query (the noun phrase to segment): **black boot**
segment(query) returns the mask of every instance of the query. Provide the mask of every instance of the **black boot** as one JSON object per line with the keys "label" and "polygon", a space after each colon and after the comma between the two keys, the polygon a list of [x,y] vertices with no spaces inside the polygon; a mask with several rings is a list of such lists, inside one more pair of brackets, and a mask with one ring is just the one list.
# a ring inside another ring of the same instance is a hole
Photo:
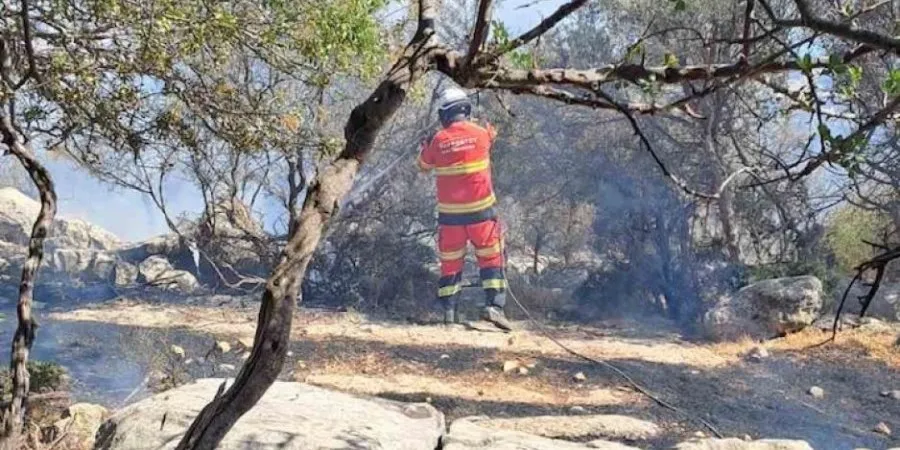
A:
{"label": "black boot", "polygon": [[502,308],[494,305],[489,305],[485,307],[483,314],[483,319],[491,323],[498,328],[506,332],[512,331],[512,326],[506,317]]}
{"label": "black boot", "polygon": [[[485,307],[482,315],[482,319],[488,321],[496,327],[507,332],[512,331],[512,327],[504,312],[506,292],[504,288],[497,289],[495,288],[487,288],[485,291]],[[482,279],[486,278],[484,268],[482,271]]]}

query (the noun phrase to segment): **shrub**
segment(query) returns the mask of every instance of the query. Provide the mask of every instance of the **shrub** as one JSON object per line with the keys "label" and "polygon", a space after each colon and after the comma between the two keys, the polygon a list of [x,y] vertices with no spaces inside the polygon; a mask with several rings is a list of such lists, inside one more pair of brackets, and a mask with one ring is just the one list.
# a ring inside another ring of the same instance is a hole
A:
{"label": "shrub", "polygon": [[860,263],[869,259],[874,256],[876,249],[862,241],[881,242],[890,226],[890,222],[888,218],[881,214],[871,211],[864,210],[851,205],[846,205],[834,212],[827,222],[826,244],[833,255],[838,267],[845,272],[849,272]]}
{"label": "shrub", "polygon": [[[37,393],[64,390],[68,388],[68,374],[65,368],[57,363],[53,362],[37,361],[29,361],[27,365],[30,376],[30,392]],[[9,369],[2,369],[0,372],[0,390],[5,398],[10,395],[12,390],[12,379]]]}

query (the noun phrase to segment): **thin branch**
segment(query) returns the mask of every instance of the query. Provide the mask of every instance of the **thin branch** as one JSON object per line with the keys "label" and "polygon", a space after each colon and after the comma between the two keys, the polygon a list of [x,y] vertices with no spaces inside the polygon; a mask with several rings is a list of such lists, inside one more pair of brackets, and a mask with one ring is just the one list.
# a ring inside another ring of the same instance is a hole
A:
{"label": "thin branch", "polygon": [[900,39],[868,30],[858,28],[850,24],[843,24],[823,19],[815,15],[806,0],[794,0],[800,15],[800,19],[788,20],[776,20],[775,24],[786,27],[805,27],[820,32],[825,33],[895,53],[900,55]]}
{"label": "thin branch", "polygon": [[755,0],[746,0],[747,4],[744,16],[743,39],[744,40],[743,45],[741,58],[746,62],[748,62],[750,57],[752,44],[750,37],[752,17]]}
{"label": "thin branch", "polygon": [[572,0],[562,5],[552,14],[539,23],[538,25],[502,46],[488,56],[487,61],[492,61],[501,56],[533,41],[541,36],[554,27],[554,26],[584,5],[588,3],[588,0]]}
{"label": "thin branch", "polygon": [[[868,133],[891,117],[894,111],[900,108],[900,96],[896,96],[882,109],[870,118],[868,122],[859,127],[854,133],[845,138],[841,138],[838,144],[851,143]],[[795,180],[810,174],[825,163],[836,162],[846,151],[845,146],[836,144],[836,148],[831,151],[820,154],[816,158],[809,161],[799,173],[792,175],[792,179]]]}
{"label": "thin branch", "polygon": [[835,317],[832,332],[832,341],[836,337],[838,326],[845,302],[853,286],[861,279],[864,272],[871,270],[876,270],[875,280],[871,284],[865,294],[858,298],[862,307],[860,313],[860,317],[864,316],[878,291],[882,283],[885,271],[888,264],[895,260],[900,259],[900,247],[895,247],[884,251],[880,254],[869,260],[862,263],[855,268],[856,274],[845,290]]}
{"label": "thin branch", "polygon": [[642,130],[633,114],[623,105],[618,103],[601,90],[596,90],[597,95],[603,98],[607,102],[613,105],[620,113],[624,115],[646,149],[651,155],[657,165],[665,176],[683,191],[689,195],[708,200],[713,200],[718,198],[720,194],[708,194],[700,192],[688,186],[686,182],[670,171],[655,150],[650,140]]}

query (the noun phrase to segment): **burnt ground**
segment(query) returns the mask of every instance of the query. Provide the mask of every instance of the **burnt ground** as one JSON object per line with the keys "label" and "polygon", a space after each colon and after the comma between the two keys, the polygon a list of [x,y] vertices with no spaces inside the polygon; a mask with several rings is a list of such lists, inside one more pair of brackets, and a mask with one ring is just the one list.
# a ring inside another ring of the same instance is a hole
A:
{"label": "burnt ground", "polygon": [[[393,322],[374,322],[358,314],[302,311],[297,314],[289,363],[281,377],[337,389],[404,401],[429,402],[445,413],[449,421],[466,416],[520,417],[542,415],[619,414],[649,420],[665,429],[655,440],[633,443],[642,448],[669,448],[674,443],[699,433],[712,434],[692,417],[703,417],[727,437],[803,439],[817,449],[884,449],[900,446],[900,441],[871,431],[881,421],[900,434],[900,400],[881,396],[881,392],[900,389],[900,350],[894,344],[898,329],[885,326],[861,328],[842,333],[836,342],[812,348],[828,335],[816,329],[765,343],[772,356],[753,363],[742,356],[756,343],[708,344],[686,341],[666,323],[655,320],[607,322],[587,327],[552,328],[550,333],[579,352],[614,364],[665,401],[675,405],[687,414],[674,413],[635,391],[619,376],[608,369],[570,356],[524,322],[512,334]],[[101,330],[105,327],[119,327],[121,352],[142,344],[155,348],[139,353],[165,353],[173,343],[183,347],[192,363],[183,371],[190,377],[234,375],[218,368],[222,362],[239,366],[247,339],[252,339],[256,309],[219,305],[178,305],[122,301],[92,307],[55,313],[48,316],[55,326]],[[213,356],[208,352],[217,339],[229,341],[234,349],[225,355]],[[817,400],[807,393],[811,385],[824,388],[825,397]],[[597,437],[587,433],[573,438],[586,441]],[[502,366],[519,365],[507,373]],[[150,371],[149,362],[137,366]],[[84,342],[85,352],[95,344]],[[573,378],[583,372],[583,382]]]}

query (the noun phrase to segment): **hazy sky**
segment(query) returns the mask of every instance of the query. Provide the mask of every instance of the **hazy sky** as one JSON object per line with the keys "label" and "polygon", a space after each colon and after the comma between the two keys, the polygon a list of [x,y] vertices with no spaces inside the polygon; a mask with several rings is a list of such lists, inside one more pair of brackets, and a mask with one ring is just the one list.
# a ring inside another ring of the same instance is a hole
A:
{"label": "hazy sky", "polygon": [[[150,200],[144,196],[124,189],[113,188],[97,181],[65,161],[47,161],[56,182],[60,199],[59,210],[61,215],[80,218],[89,221],[114,233],[124,240],[134,241],[168,232],[166,224]],[[523,9],[516,9],[520,5],[531,4],[534,0],[511,0],[500,3],[495,17],[506,23],[513,33],[529,28],[557,8],[562,0],[546,0]],[[186,211],[194,212],[202,210],[202,202],[197,191],[186,182],[173,182],[166,187],[169,206],[175,214]],[[0,163],[7,164],[16,163],[12,158],[3,158]]]}

